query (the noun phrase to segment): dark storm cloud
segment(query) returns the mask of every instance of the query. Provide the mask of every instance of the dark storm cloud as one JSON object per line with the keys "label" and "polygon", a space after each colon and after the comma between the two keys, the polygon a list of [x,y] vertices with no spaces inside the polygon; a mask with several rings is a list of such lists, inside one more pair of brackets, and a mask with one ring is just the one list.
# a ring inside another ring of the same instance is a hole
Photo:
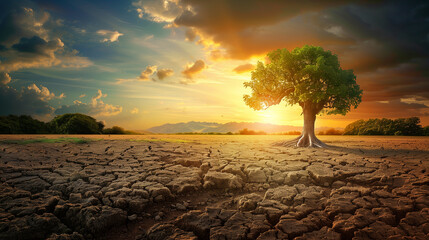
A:
{"label": "dark storm cloud", "polygon": [[0,18],[0,44],[4,45],[8,47],[18,42],[22,38],[31,38],[34,36],[38,36],[45,39],[49,36],[49,31],[46,27],[50,20],[50,13],[43,11],[37,11],[29,7],[25,6],[16,6],[12,8],[6,8],[1,12],[7,14],[2,18]]}
{"label": "dark storm cloud", "polygon": [[56,23],[58,26],[58,21],[50,17],[48,12],[31,8],[21,2],[22,6],[12,6],[8,8],[1,9],[0,14],[0,59],[1,57],[0,71],[5,72],[12,72],[24,68],[32,68],[58,66],[65,67],[85,67],[93,64],[87,58],[76,56],[77,52],[72,49],[65,48],[63,43],[53,28]]}
{"label": "dark storm cloud", "polygon": [[9,74],[4,72],[0,72],[0,115],[7,115],[11,114],[22,115],[22,114],[39,116],[51,114],[54,110],[54,108],[50,106],[49,101],[53,99],[61,99],[65,97],[65,94],[56,95],[52,92],[46,87],[42,85],[31,84],[18,90],[10,86],[11,78]]}
{"label": "dark storm cloud", "polygon": [[322,116],[319,118],[324,119],[332,118],[337,119],[347,119],[378,118],[405,118],[413,116],[428,116],[429,112],[429,108],[427,105],[419,103],[411,103],[403,102],[399,100],[392,100],[390,101],[386,101],[380,102],[378,101],[362,102],[357,109],[353,109],[347,116]]}
{"label": "dark storm cloud", "polygon": [[[392,66],[416,58],[428,58],[428,42],[429,22],[425,19],[429,18],[428,4],[421,2],[389,2],[371,5],[353,4],[349,1],[322,1],[310,4],[302,3],[306,1],[293,2],[285,1],[249,1],[245,3],[238,1],[183,1],[182,4],[190,4],[193,8],[193,13],[185,11],[174,20],[176,25],[194,27],[205,36],[212,39],[228,50],[228,56],[232,58],[244,59],[256,54],[262,54],[273,49],[285,47],[290,49],[307,44],[321,45],[336,52],[339,56],[344,58],[344,65],[357,71],[368,71],[382,67]],[[224,17],[214,17],[215,15]]]}
{"label": "dark storm cloud", "polygon": [[[232,1],[226,0],[210,1],[188,0],[181,0],[180,4],[184,10],[175,18],[174,22],[178,25],[196,27],[205,30],[210,33],[227,33],[233,31],[240,31],[247,28],[269,25],[288,19],[306,12],[321,10],[330,7],[342,5],[352,2],[367,2],[365,1],[340,1],[342,0],[314,1],[307,0],[299,1],[289,1],[267,0],[268,1],[252,0]],[[186,6],[191,6],[193,10],[187,10]]]}
{"label": "dark storm cloud", "polygon": [[[158,22],[174,22],[175,26],[189,28],[201,39],[200,43],[207,44],[214,43],[209,50],[216,59],[247,59],[255,55],[263,55],[272,50],[279,48],[291,49],[307,44],[321,46],[337,54],[344,69],[353,69],[357,77],[357,81],[364,91],[363,102],[359,108],[368,109],[370,105],[376,109],[382,108],[392,110],[397,108],[412,109],[406,114],[419,113],[410,103],[402,103],[401,99],[409,98],[429,100],[429,1],[380,1],[376,2],[348,1],[224,1],[211,1],[183,0],[178,2],[170,1],[166,4],[150,5],[142,9],[148,18],[156,16]],[[139,0],[141,6],[148,2],[157,2],[152,0]],[[163,17],[165,13],[169,13],[168,17]],[[168,5],[169,11],[163,9]]]}
{"label": "dark storm cloud", "polygon": [[427,50],[429,46],[428,36],[429,28],[429,23],[427,20],[429,16],[428,4],[421,2],[399,2],[388,2],[375,8],[364,7],[360,6],[347,6],[326,10],[324,15],[318,18],[321,27],[346,40],[351,40],[355,43],[342,47],[338,47],[339,54],[343,56],[346,61],[346,65],[358,71],[370,71],[382,67],[387,67],[406,62],[418,58],[429,58],[429,52]]}
{"label": "dark storm cloud", "polygon": [[20,52],[23,52],[36,54],[49,55],[50,52],[57,49],[59,47],[61,47],[58,41],[50,41],[48,42],[41,38],[37,36],[33,36],[32,38],[21,38],[19,42],[19,43],[13,45],[12,48]]}
{"label": "dark storm cloud", "polygon": [[382,68],[369,72],[358,74],[358,81],[363,89],[365,90],[363,98],[367,101],[378,101],[395,99],[403,97],[413,97],[420,96],[425,98],[429,98],[429,61],[417,60],[419,61],[413,61],[409,63],[400,64],[394,67],[386,68]]}
{"label": "dark storm cloud", "polygon": [[22,115],[42,115],[51,114],[54,110],[49,104],[41,95],[41,94],[33,89],[29,88],[24,88],[19,91],[13,88],[6,85],[0,85],[0,103],[1,101],[0,110],[0,115],[7,115],[11,114]]}

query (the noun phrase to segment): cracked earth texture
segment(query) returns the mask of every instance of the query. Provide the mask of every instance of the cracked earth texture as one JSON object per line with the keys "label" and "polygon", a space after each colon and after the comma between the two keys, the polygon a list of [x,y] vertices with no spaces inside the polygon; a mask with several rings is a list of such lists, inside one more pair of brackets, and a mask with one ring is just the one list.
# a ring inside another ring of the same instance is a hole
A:
{"label": "cracked earth texture", "polygon": [[[95,139],[86,143],[38,143],[22,144],[0,143],[0,239],[74,239],[285,239],[429,239],[429,137],[387,137],[327,136],[320,138],[332,147],[325,149],[299,148],[273,146],[275,142],[292,138],[287,136],[195,136],[158,135],[154,136],[83,136]],[[1,139],[32,138],[36,136],[2,136]],[[38,136],[52,138],[59,136]]]}

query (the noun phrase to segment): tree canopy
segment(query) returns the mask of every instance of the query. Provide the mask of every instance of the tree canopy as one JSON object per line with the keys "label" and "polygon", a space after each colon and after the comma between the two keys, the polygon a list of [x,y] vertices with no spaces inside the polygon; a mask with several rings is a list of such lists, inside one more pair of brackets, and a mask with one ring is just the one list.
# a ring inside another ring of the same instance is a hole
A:
{"label": "tree canopy", "polygon": [[320,47],[306,45],[301,48],[296,48],[290,52],[286,49],[279,49],[268,53],[267,63],[258,62],[257,67],[252,73],[250,82],[245,82],[244,86],[250,88],[252,91],[251,95],[245,95],[244,100],[247,105],[256,110],[266,109],[270,106],[278,104],[283,100],[288,105],[298,104],[302,107],[312,107],[317,115],[323,110],[328,114],[341,114],[345,115],[352,107],[356,108],[361,101],[362,91],[356,81],[356,77],[352,70],[343,70],[340,66],[337,56],[328,51],[324,50]]}
{"label": "tree canopy", "polygon": [[126,134],[126,132],[124,128],[118,126],[114,126],[111,128],[107,128],[103,130],[103,133],[106,134]]}
{"label": "tree canopy", "polygon": [[96,134],[101,133],[104,127],[104,123],[98,122],[93,118],[83,114],[75,113],[73,114],[64,114],[56,117],[49,123],[51,127],[55,133],[64,134]]}
{"label": "tree canopy", "polygon": [[0,133],[5,134],[43,134],[50,133],[49,126],[45,123],[38,120],[34,119],[30,116],[24,115],[18,116],[12,115],[7,116],[0,116]]}
{"label": "tree canopy", "polygon": [[0,134],[98,134],[102,133],[107,134],[140,134],[140,133],[127,130],[118,126],[114,126],[111,128],[104,129],[104,123],[95,119],[90,116],[78,113],[72,113],[68,114],[58,115],[49,122],[43,122],[26,115],[18,116],[13,115],[5,116],[0,116]]}
{"label": "tree canopy", "polygon": [[381,119],[358,120],[346,126],[344,133],[346,135],[393,135],[416,136],[424,135],[428,136],[429,132],[426,132],[429,126],[423,128],[420,124],[420,118],[416,117],[409,118],[399,118],[394,120],[385,118]]}

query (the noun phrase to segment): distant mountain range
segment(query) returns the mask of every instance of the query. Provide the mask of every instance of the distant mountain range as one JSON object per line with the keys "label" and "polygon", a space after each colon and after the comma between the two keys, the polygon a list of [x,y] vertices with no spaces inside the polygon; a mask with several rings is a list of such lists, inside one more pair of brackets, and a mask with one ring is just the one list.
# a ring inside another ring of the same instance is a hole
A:
{"label": "distant mountain range", "polygon": [[[145,130],[154,133],[182,133],[189,132],[206,133],[213,132],[224,133],[231,132],[235,133],[241,130],[246,128],[250,130],[259,131],[263,131],[269,133],[277,133],[293,131],[301,131],[302,127],[293,126],[289,125],[279,125],[264,123],[237,122],[231,122],[223,124],[219,123],[211,122],[198,122],[192,121],[186,123],[166,124],[159,126],[153,127]],[[316,129],[319,131],[328,129],[325,127]]]}

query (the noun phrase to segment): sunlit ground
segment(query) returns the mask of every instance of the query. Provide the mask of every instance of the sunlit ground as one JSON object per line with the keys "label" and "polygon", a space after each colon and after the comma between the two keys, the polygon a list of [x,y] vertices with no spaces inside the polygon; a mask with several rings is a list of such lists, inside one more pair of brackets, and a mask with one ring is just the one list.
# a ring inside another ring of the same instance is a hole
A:
{"label": "sunlit ground", "polygon": [[[31,139],[35,142],[50,142],[49,140],[43,141],[43,139],[53,139],[57,141],[50,141],[53,142],[60,142],[64,141],[75,142],[79,139],[86,139],[94,141],[101,140],[117,140],[138,141],[171,142],[220,143],[218,142],[227,143],[231,141],[236,142],[247,141],[252,143],[257,142],[265,143],[270,142],[277,142],[291,140],[297,137],[296,135],[178,135],[170,134],[148,135],[63,135],[56,135],[0,135],[0,140],[27,140]],[[348,144],[355,145],[360,145],[365,148],[395,149],[399,148],[404,149],[414,149],[418,146],[414,144],[422,144],[420,147],[428,145],[429,137],[411,136],[360,136],[338,135],[333,136],[321,135],[316,136],[329,145],[334,146],[338,145],[347,146]]]}

